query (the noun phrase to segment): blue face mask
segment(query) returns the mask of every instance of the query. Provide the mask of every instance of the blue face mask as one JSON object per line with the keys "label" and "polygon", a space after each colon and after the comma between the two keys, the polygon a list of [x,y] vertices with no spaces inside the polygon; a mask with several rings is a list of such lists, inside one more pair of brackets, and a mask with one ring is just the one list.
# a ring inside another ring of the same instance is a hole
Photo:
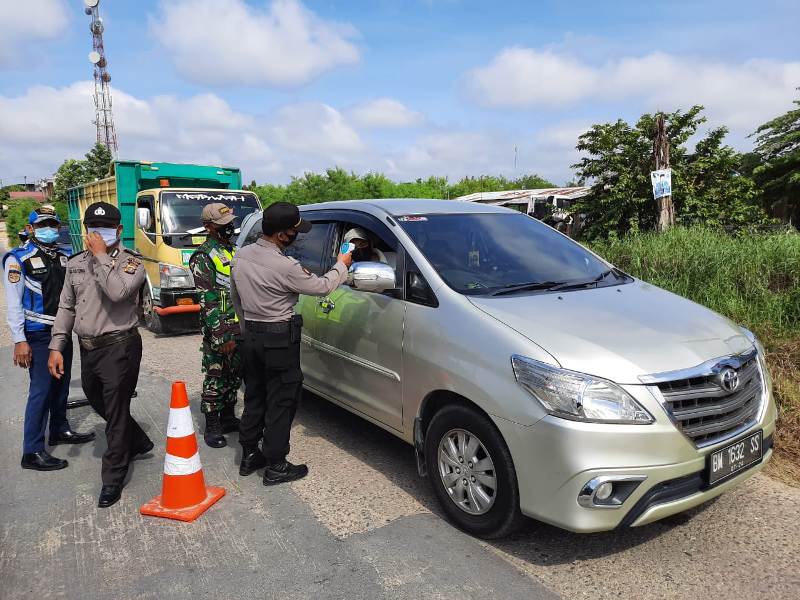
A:
{"label": "blue face mask", "polygon": [[96,232],[100,235],[107,246],[111,246],[117,243],[119,239],[117,228],[99,227],[88,227],[87,229],[88,233],[92,233]]}
{"label": "blue face mask", "polygon": [[59,232],[58,228],[54,227],[42,227],[40,228],[34,228],[34,234],[36,239],[44,244],[52,244],[57,241],[59,236]]}

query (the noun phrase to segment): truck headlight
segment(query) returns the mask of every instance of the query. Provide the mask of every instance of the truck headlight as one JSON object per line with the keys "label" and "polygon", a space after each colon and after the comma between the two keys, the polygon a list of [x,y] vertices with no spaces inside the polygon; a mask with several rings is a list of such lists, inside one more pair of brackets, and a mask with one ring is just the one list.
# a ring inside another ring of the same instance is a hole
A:
{"label": "truck headlight", "polygon": [[513,369],[517,382],[539,401],[547,411],[556,416],[572,420],[601,423],[638,424],[648,424],[653,422],[653,417],[629,394],[613,382],[582,373],[561,369],[523,356],[515,355],[511,359]]}
{"label": "truck headlight", "polygon": [[194,282],[192,274],[188,269],[164,263],[159,263],[160,283],[160,288],[190,288],[194,287]]}

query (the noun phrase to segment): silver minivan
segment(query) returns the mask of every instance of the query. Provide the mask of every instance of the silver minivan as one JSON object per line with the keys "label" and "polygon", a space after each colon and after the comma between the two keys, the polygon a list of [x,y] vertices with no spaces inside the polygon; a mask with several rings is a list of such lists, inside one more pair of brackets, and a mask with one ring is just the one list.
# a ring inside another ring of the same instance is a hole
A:
{"label": "silver minivan", "polygon": [[[343,239],[359,238],[359,261],[351,269],[350,281],[325,298],[301,297],[296,309],[304,318],[302,361],[306,388],[413,444],[420,475],[427,477],[443,509],[459,528],[486,538],[506,535],[527,516],[579,533],[643,525],[703,503],[751,477],[771,458],[776,412],[762,346],[748,330],[699,305],[626,274],[572,240],[529,216],[504,208],[462,202],[419,199],[337,201],[300,207],[313,227],[286,251],[318,275],[331,267]],[[243,223],[238,245],[252,243],[260,234],[260,213],[254,213]]]}

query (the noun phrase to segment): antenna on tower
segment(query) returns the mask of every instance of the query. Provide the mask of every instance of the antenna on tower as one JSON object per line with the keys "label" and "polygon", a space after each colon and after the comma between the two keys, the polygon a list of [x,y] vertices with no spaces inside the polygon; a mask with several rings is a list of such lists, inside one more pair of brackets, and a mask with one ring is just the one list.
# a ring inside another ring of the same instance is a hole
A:
{"label": "antenna on tower", "polygon": [[95,123],[97,134],[97,142],[105,145],[116,159],[118,148],[112,110],[112,100],[110,86],[110,75],[108,71],[102,36],[104,28],[102,20],[99,15],[99,0],[83,0],[86,6],[85,13],[91,17],[90,29],[93,41],[93,49],[88,56],[89,60],[94,66],[94,83]]}

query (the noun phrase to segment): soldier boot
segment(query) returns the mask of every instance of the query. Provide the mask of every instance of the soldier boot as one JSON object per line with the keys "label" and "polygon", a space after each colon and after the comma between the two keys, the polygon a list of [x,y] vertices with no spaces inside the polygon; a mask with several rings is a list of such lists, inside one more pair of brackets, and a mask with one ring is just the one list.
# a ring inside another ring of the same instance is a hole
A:
{"label": "soldier boot", "polygon": [[240,420],[235,415],[234,408],[234,404],[228,404],[220,411],[222,430],[223,433],[229,433],[239,431]]}
{"label": "soldier boot", "polygon": [[216,448],[221,448],[227,446],[227,442],[223,434],[223,428],[219,411],[205,413],[206,419],[206,424],[204,434],[204,441],[209,447]]}

